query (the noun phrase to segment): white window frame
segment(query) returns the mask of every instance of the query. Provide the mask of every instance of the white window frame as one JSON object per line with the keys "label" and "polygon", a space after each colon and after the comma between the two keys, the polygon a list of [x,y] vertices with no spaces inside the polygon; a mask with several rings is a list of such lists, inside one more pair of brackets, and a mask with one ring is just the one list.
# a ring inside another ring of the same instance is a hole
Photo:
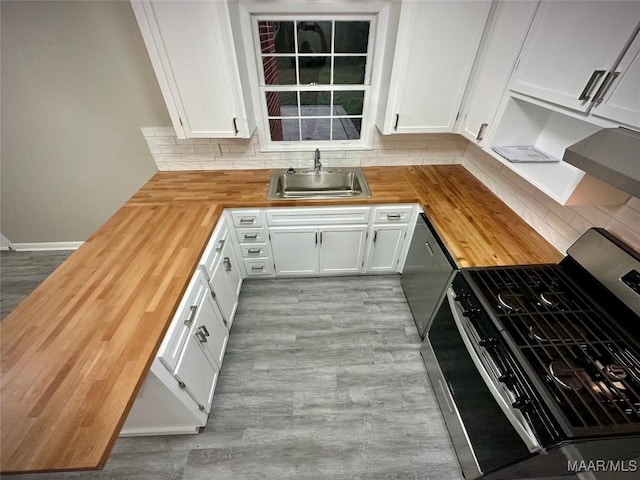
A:
{"label": "white window frame", "polygon": [[[246,66],[249,73],[249,85],[255,110],[259,142],[261,151],[312,151],[318,148],[325,150],[363,150],[372,148],[382,73],[382,60],[385,48],[385,38],[388,26],[390,5],[390,1],[289,1],[267,2],[238,0],[237,4],[243,44],[245,45]],[[369,41],[365,74],[365,84],[369,79],[369,85],[320,85],[316,87],[304,86],[304,89],[329,90],[365,90],[360,137],[360,140],[305,141],[292,142],[280,141],[271,141],[266,102],[264,90],[287,90],[285,86],[270,85],[262,88],[264,82],[262,68],[258,63],[261,56],[260,45],[254,33],[258,21],[265,20],[365,20],[370,21]]]}

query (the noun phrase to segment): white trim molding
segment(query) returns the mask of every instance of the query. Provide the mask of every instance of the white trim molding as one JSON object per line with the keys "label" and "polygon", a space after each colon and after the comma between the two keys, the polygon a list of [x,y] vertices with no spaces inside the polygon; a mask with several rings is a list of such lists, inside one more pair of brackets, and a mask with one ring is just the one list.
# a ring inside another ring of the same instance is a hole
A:
{"label": "white trim molding", "polygon": [[20,251],[43,251],[66,250],[77,250],[84,242],[82,241],[69,241],[65,242],[47,242],[25,243],[12,243],[10,246],[11,250]]}
{"label": "white trim molding", "polygon": [[0,250],[6,251],[7,250],[13,250],[14,248],[11,242],[6,236],[1,233],[0,234]]}

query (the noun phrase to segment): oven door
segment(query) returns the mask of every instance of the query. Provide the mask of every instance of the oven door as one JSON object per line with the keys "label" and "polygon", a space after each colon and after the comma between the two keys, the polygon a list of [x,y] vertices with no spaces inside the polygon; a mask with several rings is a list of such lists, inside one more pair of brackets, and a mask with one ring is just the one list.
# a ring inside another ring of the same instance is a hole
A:
{"label": "oven door", "polygon": [[421,352],[465,478],[473,479],[530,456],[540,448],[531,432],[524,428],[516,428],[520,422],[508,418],[488,385],[490,381],[486,371],[480,371],[477,365],[478,355],[470,344],[461,325],[461,311],[455,301],[455,292],[451,287],[435,316]]}

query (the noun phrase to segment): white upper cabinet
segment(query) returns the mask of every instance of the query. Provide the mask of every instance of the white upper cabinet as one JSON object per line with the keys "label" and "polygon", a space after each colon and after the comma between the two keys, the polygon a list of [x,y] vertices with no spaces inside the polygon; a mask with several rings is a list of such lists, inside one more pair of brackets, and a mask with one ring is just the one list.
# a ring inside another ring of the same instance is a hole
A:
{"label": "white upper cabinet", "polygon": [[597,116],[635,127],[640,128],[640,34],[638,34],[622,59],[612,76],[610,87],[603,89],[602,102],[598,97],[590,113]]}
{"label": "white upper cabinet", "polygon": [[539,2],[535,0],[494,2],[485,31],[485,36],[478,55],[462,111],[462,119],[458,131],[471,141],[483,146],[488,133],[493,125],[493,121],[502,97],[506,89],[519,53]]}
{"label": "white upper cabinet", "polygon": [[402,1],[400,17],[387,101],[379,111],[377,125],[383,134],[402,133],[447,132],[452,131],[487,18],[491,2],[487,1]]}
{"label": "white upper cabinet", "polygon": [[255,127],[255,120],[247,117],[227,4],[223,1],[131,1],[136,17],[170,115],[178,137],[183,138],[203,137],[207,138],[250,137]]}
{"label": "white upper cabinet", "polygon": [[517,92],[579,111],[585,111],[589,109],[595,93],[599,90],[609,71],[616,66],[617,61],[628,45],[640,20],[640,1],[546,1],[541,3],[524,46],[511,88]]}

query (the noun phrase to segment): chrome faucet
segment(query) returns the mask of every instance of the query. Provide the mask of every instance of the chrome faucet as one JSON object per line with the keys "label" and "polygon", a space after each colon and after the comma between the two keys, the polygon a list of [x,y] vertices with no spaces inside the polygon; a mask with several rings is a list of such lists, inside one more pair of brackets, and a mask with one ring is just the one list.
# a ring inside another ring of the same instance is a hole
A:
{"label": "chrome faucet", "polygon": [[314,160],[314,171],[318,174],[321,170],[322,164],[320,160],[320,153],[319,149],[315,149]]}

